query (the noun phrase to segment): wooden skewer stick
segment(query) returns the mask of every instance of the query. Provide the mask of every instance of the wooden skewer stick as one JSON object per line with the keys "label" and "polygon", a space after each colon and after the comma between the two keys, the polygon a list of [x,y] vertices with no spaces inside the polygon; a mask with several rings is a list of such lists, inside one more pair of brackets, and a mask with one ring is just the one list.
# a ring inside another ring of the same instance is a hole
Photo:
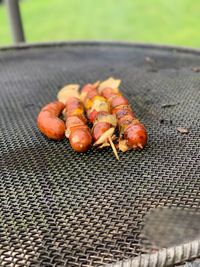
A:
{"label": "wooden skewer stick", "polygon": [[119,159],[119,157],[115,146],[110,136],[108,139],[114,153],[117,159],[118,161]]}

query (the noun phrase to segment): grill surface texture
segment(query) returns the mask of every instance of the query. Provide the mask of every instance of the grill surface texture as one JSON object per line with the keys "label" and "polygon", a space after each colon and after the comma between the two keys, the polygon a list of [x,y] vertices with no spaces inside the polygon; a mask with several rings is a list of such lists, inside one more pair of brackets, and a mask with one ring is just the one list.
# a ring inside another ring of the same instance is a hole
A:
{"label": "grill surface texture", "polygon": [[[77,267],[100,266],[143,254],[148,250],[141,234],[146,214],[157,207],[176,207],[196,211],[200,211],[200,172],[199,168],[200,116],[200,73],[192,68],[200,66],[200,52],[181,49],[116,43],[67,43],[62,44],[16,48],[0,50],[0,255],[0,266],[11,266],[15,267],[28,266],[62,266]],[[110,148],[99,151],[92,148],[86,154],[78,154],[71,149],[67,140],[57,142],[47,139],[37,130],[36,119],[41,107],[54,100],[59,89],[65,84],[78,83],[82,86],[86,83],[105,79],[111,76],[122,79],[121,90],[128,99],[138,117],[145,125],[149,134],[148,144],[144,150],[119,153],[120,161],[116,160]],[[185,135],[177,131],[177,127],[187,128],[189,132]]]}

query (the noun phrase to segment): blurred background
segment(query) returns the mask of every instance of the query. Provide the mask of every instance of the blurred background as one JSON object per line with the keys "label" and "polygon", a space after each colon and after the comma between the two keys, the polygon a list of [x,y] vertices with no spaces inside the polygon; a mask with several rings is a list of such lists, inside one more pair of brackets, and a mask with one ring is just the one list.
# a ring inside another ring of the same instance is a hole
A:
{"label": "blurred background", "polygon": [[[117,40],[139,42],[163,44],[196,47],[200,47],[200,0],[20,0],[20,8],[24,27],[26,42],[37,42],[67,40]],[[0,0],[0,46],[8,45],[12,44],[12,40],[9,22],[6,7],[2,0]]]}

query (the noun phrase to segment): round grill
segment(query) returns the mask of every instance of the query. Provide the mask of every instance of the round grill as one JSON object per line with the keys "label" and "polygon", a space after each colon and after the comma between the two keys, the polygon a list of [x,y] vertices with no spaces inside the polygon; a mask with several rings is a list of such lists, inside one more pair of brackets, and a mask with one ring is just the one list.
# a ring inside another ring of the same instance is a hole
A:
{"label": "round grill", "polygon": [[[1,49],[0,54],[0,149],[1,157],[0,196],[0,266],[63,266],[76,267],[97,266],[140,255],[145,249],[141,234],[145,216],[150,210],[159,207],[178,207],[200,210],[199,128],[200,75],[195,68],[200,63],[200,52],[195,51],[139,45],[94,43],[68,43],[55,45],[27,46],[23,48]],[[105,79],[110,76],[122,79],[121,90],[129,100],[136,114],[145,125],[149,134],[148,144],[144,150],[119,153],[120,161],[116,160],[110,148],[99,151],[92,149],[84,154],[78,154],[71,149],[67,140],[57,142],[49,140],[40,133],[36,125],[36,117],[41,107],[56,98],[57,91],[64,85],[70,83],[83,84]],[[189,134],[181,134],[176,127],[183,127],[189,130]]]}

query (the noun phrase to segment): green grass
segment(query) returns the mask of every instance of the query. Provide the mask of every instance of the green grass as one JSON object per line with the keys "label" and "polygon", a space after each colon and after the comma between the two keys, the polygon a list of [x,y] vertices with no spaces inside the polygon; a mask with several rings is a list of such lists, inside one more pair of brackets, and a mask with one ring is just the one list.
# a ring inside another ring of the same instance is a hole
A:
{"label": "green grass", "polygon": [[[196,47],[200,47],[200,0],[25,0],[20,3],[27,42],[55,41],[58,40],[122,40],[179,45]],[[3,4],[0,8],[0,46],[12,43],[5,6]]]}

